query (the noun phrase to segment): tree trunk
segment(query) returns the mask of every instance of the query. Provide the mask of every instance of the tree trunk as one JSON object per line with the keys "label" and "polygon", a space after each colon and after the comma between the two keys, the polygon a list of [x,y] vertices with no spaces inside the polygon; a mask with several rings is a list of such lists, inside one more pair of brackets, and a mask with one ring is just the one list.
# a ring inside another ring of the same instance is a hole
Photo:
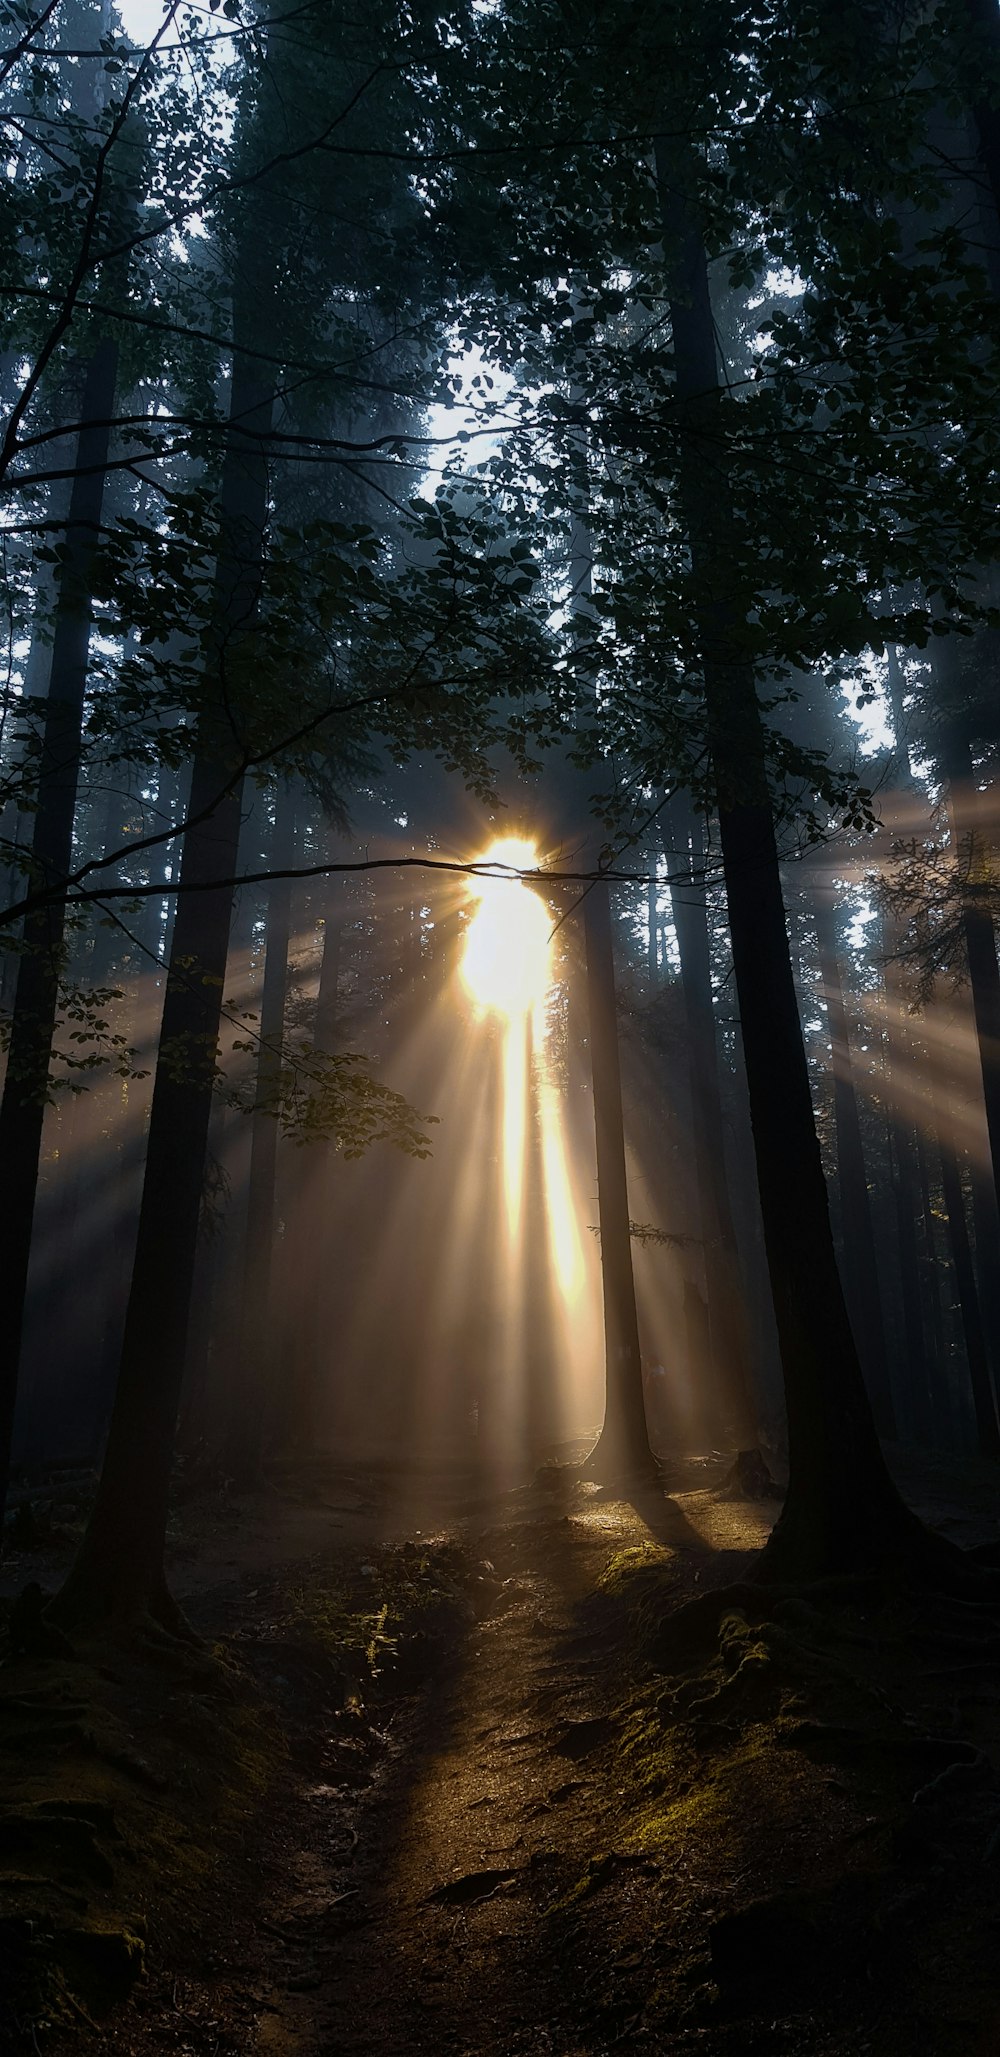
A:
{"label": "tree trunk", "polygon": [[[538,1073],[542,1052],[536,1048],[530,1015],[525,1022],[525,1081],[526,1091],[520,1269],[522,1285],[524,1392],[523,1426],[525,1454],[533,1466],[542,1462],[556,1440],[559,1426],[556,1379],[556,1314],[553,1295],[552,1257],[547,1222]],[[515,1025],[507,1033],[518,1033]]]}
{"label": "tree trunk", "polygon": [[[987,98],[977,103],[972,110],[980,156],[987,180],[992,201],[992,219],[987,215],[988,201],[982,210],[988,219],[984,222],[987,265],[994,292],[1000,287],[995,246],[997,230],[1000,225],[1000,118],[993,94],[989,94]],[[965,0],[970,24],[983,38],[991,61],[994,65],[1000,55],[1000,26],[993,0]]]}
{"label": "tree trunk", "polygon": [[971,1190],[975,1272],[991,1369],[994,1397],[998,1396],[998,1366],[1000,1362],[1000,1224],[994,1184],[988,1167],[974,1159],[971,1165]]}
{"label": "tree trunk", "polygon": [[[266,938],[249,1177],[237,1373],[232,1399],[234,1409],[224,1462],[237,1491],[252,1491],[262,1484],[262,1459],[271,1375],[277,1340],[274,1332],[271,1299],[278,1133],[276,1101],[282,1063],[291,915],[292,880],[277,877],[268,890]],[[279,791],[272,848],[273,869],[288,867],[294,862],[295,824],[291,800]]]}
{"label": "tree trunk", "polygon": [[[331,1338],[330,1302],[331,1284],[330,1248],[324,1235],[312,1232],[312,1223],[328,1223],[336,1218],[343,1198],[337,1184],[340,1161],[333,1139],[322,1139],[299,1155],[296,1181],[298,1218],[310,1226],[310,1232],[300,1237],[301,1293],[301,1341],[291,1390],[281,1416],[288,1440],[304,1443],[315,1437],[319,1416],[317,1401]],[[323,926],[319,978],[312,1041],[313,1050],[332,1057],[342,1041],[339,983],[342,963],[345,905],[343,879],[332,873],[322,883]],[[326,855],[332,862],[337,852],[337,835],[331,829],[326,836]]]}
{"label": "tree trunk", "polygon": [[915,1226],[919,1209],[915,1140],[912,1125],[903,1118],[891,1117],[888,1130],[902,1310],[905,1359],[902,1392],[909,1406],[911,1432],[915,1441],[928,1446],[933,1440],[933,1413],[930,1369],[927,1358],[919,1252]]}
{"label": "tree trunk", "polygon": [[709,745],[716,785],[729,916],[765,1240],[782,1359],[788,1424],[790,1479],[784,1509],[762,1558],[763,1577],[823,1575],[871,1567],[916,1548],[924,1532],[900,1499],[885,1467],[852,1336],[836,1262],[786,927],[760,709],[752,667],[739,654],[739,617],[726,597],[741,548],[735,532],[719,413],[720,391],[705,249],[685,188],[691,168],[672,165],[669,145],[658,139],[655,158],[663,205],[664,238],[673,262],[671,309],[680,449],[680,490],[699,619]]}
{"label": "tree trunk", "polygon": [[933,1406],[947,1422],[953,1411],[949,1384],[945,1373],[946,1351],[939,1282],[939,1269],[935,1243],[934,1216],[930,1187],[927,1144],[919,1120],[914,1129],[915,1161],[922,1227],[920,1263],[927,1352],[931,1370],[930,1388]]}
{"label": "tree trunk", "polygon": [[659,974],[658,912],[658,891],[655,881],[651,878],[647,886],[647,972],[651,995],[656,993]]}
{"label": "tree trunk", "polygon": [[857,1344],[878,1430],[883,1437],[895,1438],[896,1421],[889,1375],[868,1185],[854,1081],[846,1009],[841,978],[833,889],[828,880],[817,880],[812,897],[820,966],[831,1042],[838,1174],[841,1195],[842,1227],[848,1302],[854,1312]]}
{"label": "tree trunk", "polygon": [[739,1451],[747,1450],[757,1442],[756,1402],[753,1389],[740,1260],[727,1179],[724,1130],[712,985],[707,899],[704,881],[705,841],[701,816],[677,802],[665,827],[665,845],[672,836],[677,844],[666,852],[686,878],[671,891],[685,1009],[694,1150],[708,1304],[711,1359],[721,1410]]}
{"label": "tree trunk", "polygon": [[[632,1254],[623,1117],[619,1036],[611,909],[607,883],[598,880],[588,889],[583,900],[585,965],[597,1166],[598,1202],[605,1345],[605,1417],[599,1437],[587,1461],[587,1469],[597,1477],[610,1478],[626,1473],[658,1477],[649,1440],[645,1409]],[[590,613],[593,571],[592,541],[584,518],[574,521],[570,574],[573,613],[578,619]],[[572,779],[574,808],[583,788],[579,772]],[[579,817],[572,819],[572,831],[579,831]]]}
{"label": "tree trunk", "polygon": [[993,877],[992,842],[977,786],[966,720],[962,708],[963,684],[957,650],[943,645],[936,651],[934,666],[936,693],[935,743],[941,770],[946,781],[950,830],[962,888],[962,927],[966,951],[995,1188],[1000,1204],[1000,976],[992,911]]}
{"label": "tree trunk", "polygon": [[611,1478],[627,1473],[655,1474],[646,1425],[633,1271],[624,1136],[612,926],[608,886],[599,881],[588,889],[584,902],[589,1032],[592,1067],[606,1359],[606,1412],[601,1432],[586,1468],[598,1477]]}
{"label": "tree trunk", "polygon": [[891,711],[896,766],[898,767],[898,783],[909,789],[913,787],[913,773],[906,736],[906,713],[904,703],[904,681],[898,653],[895,645],[887,644],[886,651],[888,691]]}
{"label": "tree trunk", "polygon": [[[33,889],[62,886],[71,869],[73,829],[79,778],[92,611],[91,584],[94,555],[100,530],[117,367],[117,346],[106,339],[98,344],[87,369],[81,405],[81,427],[65,537],[66,554],[60,574],[32,839],[30,882]],[[0,1173],[5,1219],[0,1245],[0,1298],[4,1311],[0,1334],[0,1524],[7,1489],[41,1140],[64,949],[65,902],[58,897],[26,918],[18,967],[5,1083],[0,1110]]]}
{"label": "tree trunk", "polygon": [[1000,1438],[980,1303],[976,1287],[959,1166],[953,1147],[942,1137],[939,1142],[943,1195],[947,1219],[949,1242],[959,1299],[980,1454],[993,1461],[1000,1459]]}
{"label": "tree trunk", "polygon": [[78,1557],[55,1606],[60,1619],[73,1622],[150,1613],[170,1628],[181,1624],[166,1588],[163,1561],[170,1478],[184,1360],[233,899],[232,886],[189,891],[233,876],[239,848],[242,776],[224,742],[224,673],[237,657],[241,633],[252,632],[267,515],[267,475],[263,441],[272,420],[273,395],[251,363],[236,355],[231,393],[229,441],[222,485],[222,523],[217,593],[219,715],[202,723],[192,777],[189,827],[183,839],[178,896],[154,1084],[138,1236],[109,1441],[94,1511]]}
{"label": "tree trunk", "polygon": [[[339,1015],[339,986],[342,952],[343,912],[343,887],[341,879],[335,873],[325,881],[323,942],[313,1036],[314,1049],[332,1055],[338,1042]],[[327,856],[332,860],[335,840],[331,837]]]}

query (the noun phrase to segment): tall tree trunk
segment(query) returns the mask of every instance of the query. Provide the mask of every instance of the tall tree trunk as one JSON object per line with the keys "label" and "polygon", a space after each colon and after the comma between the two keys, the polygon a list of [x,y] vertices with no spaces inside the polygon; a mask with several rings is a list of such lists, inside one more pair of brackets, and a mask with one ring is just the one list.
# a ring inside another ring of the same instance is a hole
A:
{"label": "tall tree trunk", "polygon": [[896,1433],[895,1413],[890,1383],[870,1203],[841,974],[833,886],[825,879],[818,879],[814,888],[813,903],[819,958],[831,1043],[838,1174],[841,1195],[842,1227],[848,1302],[856,1318],[855,1336],[879,1434],[892,1438]]}
{"label": "tall tree trunk", "polygon": [[933,1406],[947,1419],[953,1410],[945,1371],[946,1355],[934,1227],[934,1213],[931,1194],[927,1144],[919,1120],[914,1131],[916,1173],[922,1229],[920,1261],[926,1341],[931,1372],[930,1386]]}
{"label": "tall tree trunk", "polygon": [[166,1588],[163,1560],[171,1468],[180,1396],[232,909],[232,886],[205,887],[233,876],[240,842],[242,775],[224,741],[224,672],[237,659],[241,635],[253,630],[267,512],[265,436],[271,425],[274,392],[262,383],[255,362],[236,355],[232,382],[229,439],[222,486],[220,556],[217,589],[218,714],[202,723],[192,776],[189,827],[183,838],[180,877],[153,1094],[138,1235],[109,1440],[95,1507],[75,1565],[55,1605],[61,1619],[76,1621],[150,1613],[169,1628],[182,1625]]}
{"label": "tall tree trunk", "polygon": [[[226,1451],[226,1468],[237,1490],[252,1491],[262,1483],[262,1456],[276,1344],[272,1308],[272,1274],[278,1134],[276,1100],[282,1063],[290,933],[292,884],[290,877],[276,878],[269,887],[248,1193],[237,1374],[232,1396],[233,1411]],[[272,869],[288,868],[294,861],[295,831],[293,803],[279,791],[272,848]]]}
{"label": "tall tree trunk", "polygon": [[966,950],[995,1188],[1000,1205],[1000,979],[992,908],[993,854],[976,783],[969,741],[959,711],[946,703],[959,689],[957,655],[951,652],[938,655],[936,669],[943,688],[944,703],[939,709],[936,736],[941,764],[948,786],[948,806],[955,856],[962,879],[962,926]]}
{"label": "tall tree trunk", "polygon": [[[595,1127],[605,1349],[605,1417],[599,1437],[588,1459],[588,1468],[595,1476],[612,1477],[626,1472],[657,1476],[646,1421],[631,1239],[623,1116],[618,1018],[611,909],[607,883],[599,880],[589,888],[582,903],[592,1089]],[[584,519],[574,522],[570,575],[573,612],[577,619],[589,617],[593,575],[592,539]],[[573,779],[574,799],[580,793],[582,782],[578,774]]]}
{"label": "tall tree trunk", "polygon": [[920,1262],[916,1228],[919,1206],[915,1138],[912,1126],[905,1118],[892,1116],[888,1130],[902,1310],[905,1359],[900,1403],[908,1406],[911,1432],[915,1441],[927,1445],[933,1440],[933,1406],[931,1396],[931,1374],[926,1347]]}
{"label": "tall tree trunk", "polygon": [[728,1184],[714,1003],[712,993],[710,941],[704,871],[706,853],[703,820],[693,808],[677,800],[664,830],[668,858],[684,876],[671,892],[685,1010],[695,1163],[709,1314],[711,1360],[721,1410],[740,1452],[757,1444],[757,1425],[740,1260]]}
{"label": "tall tree trunk", "polygon": [[894,645],[887,643],[886,651],[888,694],[890,705],[898,783],[908,789],[913,787],[912,768],[906,736],[907,721],[904,700],[904,681],[898,651]]}
{"label": "tall tree trunk", "polygon": [[[19,901],[26,890],[22,854],[30,857],[35,818],[23,802],[28,796],[23,786],[28,774],[25,732],[16,735],[4,768],[13,792],[0,821],[0,864],[3,868],[3,904]],[[52,648],[47,632],[50,620],[54,625],[58,606],[59,585],[55,566],[47,562],[40,565],[35,575],[31,639],[24,670],[22,714],[30,709],[26,730],[36,708],[45,700],[52,669]],[[0,938],[0,1007],[12,1009],[17,982],[21,924],[17,930],[6,924]],[[68,477],[49,488],[45,515],[54,530],[67,526],[73,481]],[[52,464],[64,465],[68,474],[74,469],[74,441],[70,437],[56,444]],[[10,852],[12,862],[4,862]]]}
{"label": "tall tree trunk", "polygon": [[595,1476],[612,1477],[628,1472],[655,1473],[645,1415],[631,1245],[611,912],[608,885],[599,881],[588,889],[584,902],[587,985],[597,1164],[598,1204],[603,1289],[606,1368],[606,1410],[602,1430],[586,1466]]}
{"label": "tall tree trunk", "polygon": [[647,887],[647,972],[651,993],[655,993],[658,984],[659,968],[658,907],[658,890],[654,879],[650,878]]}
{"label": "tall tree trunk", "polygon": [[971,1191],[975,1270],[990,1363],[994,1395],[998,1398],[998,1369],[1000,1365],[1000,1224],[995,1189],[989,1167],[974,1159],[971,1165]]}
{"label": "tall tree trunk", "polygon": [[[1000,292],[1000,275],[996,246],[997,233],[1000,226],[1000,112],[997,108],[994,94],[990,91],[972,110],[979,153],[988,183],[992,209],[988,200],[983,208],[987,266],[994,293]],[[995,66],[1000,59],[1000,23],[992,0],[965,0],[969,24],[983,39],[990,63]]]}
{"label": "tall tree trunk", "polygon": [[690,166],[672,163],[670,146],[658,139],[655,156],[664,214],[664,238],[673,266],[671,313],[680,450],[680,489],[698,607],[710,750],[716,784],[728,907],[764,1232],[783,1367],[789,1440],[790,1481],[783,1511],[764,1553],[763,1576],[824,1574],[879,1563],[917,1547],[924,1532],[900,1499],[885,1467],[850,1327],[838,1272],[786,929],[760,707],[752,668],[739,653],[740,622],[726,596],[741,552],[735,532],[719,411],[721,396],[705,248],[689,198]]}
{"label": "tall tree trunk", "polygon": [[[905,1350],[906,1397],[911,1404],[911,1421],[918,1441],[933,1442],[936,1432],[936,1412],[951,1410],[944,1371],[945,1350],[934,1254],[933,1220],[930,1208],[926,1157],[919,1128],[901,1111],[891,1118],[888,1138],[896,1221]],[[902,1019],[899,976],[890,979],[889,967],[898,939],[891,929],[882,935],[887,1005],[885,1035],[889,1099],[893,1096],[896,1072],[915,1074],[914,1051]],[[887,676],[898,784],[909,793],[917,792],[906,737],[905,680],[897,649],[890,644],[887,648]],[[925,1257],[922,1263],[917,1238],[917,1216],[923,1220]]]}
{"label": "tall tree trunk", "polygon": [[543,1459],[557,1437],[559,1427],[556,1372],[556,1315],[553,1293],[552,1259],[547,1223],[538,1072],[543,1053],[536,1048],[530,1016],[525,1023],[525,1074],[526,1096],[523,1173],[521,1268],[525,1389],[523,1416],[525,1454],[534,1465]]}
{"label": "tall tree trunk", "polygon": [[[315,1401],[331,1333],[329,1314],[331,1275],[323,1238],[310,1236],[305,1254],[305,1284],[302,1288],[302,1355],[294,1408],[294,1435],[306,1439],[318,1416]],[[312,1047],[331,1058],[344,1039],[340,1025],[340,974],[344,950],[344,880],[333,871],[323,882],[323,948],[319,962],[319,981]],[[309,1219],[333,1221],[343,1197],[337,1194],[337,1170],[341,1162],[332,1140],[314,1143],[300,1177],[300,1206],[309,1192]],[[331,830],[327,835],[327,858],[333,859],[337,838]]]}
{"label": "tall tree trunk", "polygon": [[[313,1036],[314,1049],[327,1054],[334,1053],[338,1041],[339,1019],[339,984],[342,954],[343,914],[343,885],[340,877],[333,873],[325,882],[323,942]],[[335,840],[331,834],[327,855],[332,862]]]}
{"label": "tall tree trunk", "polygon": [[950,1247],[959,1301],[980,1454],[993,1461],[1000,1459],[1000,1437],[981,1310],[973,1266],[959,1165],[953,1146],[941,1135],[939,1141],[942,1184]]}
{"label": "tall tree trunk", "polygon": [[101,520],[117,368],[117,346],[106,339],[98,344],[87,368],[80,411],[81,427],[60,573],[31,848],[31,888],[56,888],[57,897],[26,918],[17,974],[5,1084],[0,1109],[0,1188],[3,1192],[5,1221],[0,1243],[0,1301],[5,1312],[0,1330],[0,1522],[7,1489],[40,1149],[64,948],[66,903],[57,894],[71,871],[73,828],[79,778],[92,611],[91,582]]}

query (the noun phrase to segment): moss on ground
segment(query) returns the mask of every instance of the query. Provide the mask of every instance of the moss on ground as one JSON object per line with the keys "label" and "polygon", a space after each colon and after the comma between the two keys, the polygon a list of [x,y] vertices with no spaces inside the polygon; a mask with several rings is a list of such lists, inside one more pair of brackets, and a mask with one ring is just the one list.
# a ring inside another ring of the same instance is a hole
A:
{"label": "moss on ground", "polygon": [[[91,1646],[72,1664],[22,1657],[7,1660],[0,1671],[0,1763],[3,1767],[4,1803],[0,1818],[0,1921],[5,1975],[0,2003],[0,2039],[12,2049],[72,2026],[104,2020],[141,1975],[149,1938],[181,1923],[222,1860],[228,1838],[237,1833],[280,1769],[283,1757],[281,1733],[248,1676],[226,1659],[192,1672],[181,1652],[173,1673],[138,1650]],[[212,1835],[203,1834],[208,1809]]]}
{"label": "moss on ground", "polygon": [[[645,1543],[616,1553],[600,1581],[606,1634],[617,1632],[633,1676],[617,1712],[615,1759],[604,1767],[618,1794],[613,1847],[619,1859],[648,1859],[657,1883],[641,1897],[641,1926],[624,1890],[603,1896],[601,1916],[619,1954],[641,1947],[647,1976],[641,2025],[652,2042],[688,2031],[729,2050],[728,2035],[745,2035],[747,2048],[787,2027],[793,2049],[866,2047],[895,2054],[914,2048],[915,2024],[928,2007],[942,2024],[933,2048],[956,2052],[999,2047],[1000,2013],[983,1980],[982,1938],[1000,1918],[1000,1735],[995,1694],[992,1610],[964,1609],[889,1587],[852,1598],[818,1589],[771,1594],[740,1586],[699,1597],[672,1631],[677,1582],[667,1554]],[[560,1921],[583,1921],[594,1880],[591,1866],[553,1912]],[[821,2044],[822,2023],[842,2039]]]}

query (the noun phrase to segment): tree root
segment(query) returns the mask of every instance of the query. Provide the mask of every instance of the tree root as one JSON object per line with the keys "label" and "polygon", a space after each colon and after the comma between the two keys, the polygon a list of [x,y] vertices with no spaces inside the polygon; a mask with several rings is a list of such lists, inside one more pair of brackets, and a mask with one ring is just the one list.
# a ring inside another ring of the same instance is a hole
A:
{"label": "tree root", "polygon": [[774,1479],[761,1449],[757,1446],[739,1452],[720,1489],[721,1496],[733,1500],[759,1501],[769,1499],[780,1501],[784,1500],[784,1490]]}
{"label": "tree root", "polygon": [[145,1588],[114,1576],[113,1570],[106,1578],[88,1568],[86,1575],[72,1571],[65,1585],[45,1606],[43,1620],[53,1634],[87,1637],[107,1636],[120,1643],[139,1640],[163,1650],[198,1652],[205,1646],[169,1590],[162,1572]]}
{"label": "tree root", "polygon": [[[725,1615],[738,1610],[752,1627],[777,1620],[790,1603],[806,1604],[814,1614],[822,1603],[869,1610],[932,1594],[971,1628],[974,1621],[989,1627],[988,1609],[1000,1608],[1000,1581],[966,1553],[925,1530],[929,1543],[943,1545],[940,1554],[934,1549],[886,1562],[879,1570],[801,1580],[750,1577],[699,1594],[663,1618],[655,1638],[654,1659],[687,1659],[716,1639]],[[940,1641],[974,1650],[977,1640],[941,1629]]]}
{"label": "tree root", "polygon": [[657,1461],[650,1449],[623,1452],[606,1445],[603,1432],[579,1469],[579,1477],[583,1480],[593,1480],[604,1486],[620,1486],[623,1492],[640,1487],[658,1487],[662,1484],[660,1470]]}

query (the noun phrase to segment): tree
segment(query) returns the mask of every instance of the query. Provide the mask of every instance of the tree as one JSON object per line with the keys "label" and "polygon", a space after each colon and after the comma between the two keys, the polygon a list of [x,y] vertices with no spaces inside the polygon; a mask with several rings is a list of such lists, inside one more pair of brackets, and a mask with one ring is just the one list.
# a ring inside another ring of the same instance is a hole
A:
{"label": "tree", "polygon": [[254,1489],[261,1483],[263,1445],[278,1342],[273,1315],[272,1258],[275,1229],[275,1190],[292,893],[287,867],[294,863],[296,831],[292,797],[277,793],[271,858],[278,873],[267,894],[266,936],[255,1078],[242,1297],[238,1352],[239,1378],[232,1395],[233,1410],[223,1462],[238,1491]]}
{"label": "tree", "polygon": [[[101,518],[118,357],[115,341],[108,337],[96,346],[84,379],[76,463],[61,564],[30,853],[31,876],[44,886],[69,875],[80,762],[91,621],[91,570]],[[0,1103],[0,1155],[9,1226],[0,1244],[0,1280],[6,1316],[0,1329],[0,1518],[7,1489],[43,1117],[48,1098],[50,1054],[59,1007],[65,936],[65,905],[56,898],[37,910],[25,923],[13,1002],[3,1094]]]}
{"label": "tree", "polygon": [[[604,464],[591,518],[603,581],[595,590],[591,664],[602,678],[595,746],[629,764],[639,792],[619,805],[623,837],[632,832],[651,785],[688,784],[717,805],[768,1257],[786,1379],[793,1486],[764,1564],[769,1572],[841,1569],[934,1553],[892,1487],[878,1443],[840,1288],[791,971],[775,840],[776,791],[801,759],[766,720],[792,671],[884,639],[879,596],[915,574],[945,584],[959,614],[977,611],[955,574],[974,559],[976,492],[986,487],[981,368],[997,366],[984,321],[982,282],[944,231],[914,265],[882,203],[922,151],[928,107],[926,38],[894,49],[892,134],[879,127],[869,54],[875,10],[857,7],[842,24],[793,9],[801,34],[782,37],[772,20],[666,11],[652,27],[626,8],[608,26],[587,7],[564,6],[553,122],[582,140],[533,178],[530,126],[515,133],[518,170],[501,199],[503,287],[520,298],[526,384],[534,380],[514,454],[539,481],[546,515],[572,507],[573,445],[583,423]],[[727,254],[733,284],[757,282],[769,263],[806,271],[808,290],[768,307],[767,335],[742,392],[721,385],[708,274],[709,252]],[[813,786],[860,828],[869,810],[857,784],[816,766]],[[844,121],[864,158],[865,202],[859,209],[842,157]],[[530,423],[558,454],[549,468],[530,452]],[[905,627],[927,637],[931,609],[911,608]],[[550,379],[543,410],[536,393],[542,366]],[[655,136],[656,184],[648,180],[650,138]],[[525,58],[513,32],[513,80]],[[621,332],[631,294],[637,328]],[[666,311],[673,350],[658,344]]]}
{"label": "tree", "polygon": [[[447,528],[439,510],[418,502],[411,521],[422,556],[418,604],[414,579],[364,526],[322,519],[277,532],[270,479],[275,447],[298,439],[274,422],[279,369],[289,351],[290,278],[304,269],[316,292],[305,319],[314,333],[332,325],[347,361],[337,378],[363,407],[369,346],[364,293],[380,291],[387,251],[401,256],[400,274],[384,289],[396,321],[411,317],[421,348],[442,319],[410,301],[420,270],[401,254],[414,226],[416,202],[393,153],[369,146],[373,120],[415,120],[411,80],[381,57],[395,20],[391,10],[358,37],[340,21],[330,23],[330,46],[305,62],[298,39],[274,31],[247,84],[233,179],[221,212],[221,235],[234,278],[233,365],[219,506],[214,597],[203,640],[201,675],[189,688],[197,714],[195,753],[151,1112],[142,1205],[114,1411],[97,1500],[83,1546],[56,1606],[63,1622],[150,1615],[164,1628],[183,1629],[163,1579],[163,1546],[237,864],[242,790],[249,769],[277,759],[317,780],[315,731],[331,722],[341,762],[364,720],[398,756],[429,743],[480,785],[495,696],[511,672],[520,686],[537,644],[526,609],[505,641],[494,634],[498,605],[533,581],[468,505]],[[351,197],[357,210],[355,243],[344,240],[337,211],[299,189],[286,167],[314,154],[318,170],[330,129],[351,119],[356,131],[338,152],[338,210]],[[413,1135],[393,1096],[356,1076],[357,1134]],[[316,698],[287,702],[291,652]],[[322,1092],[304,1092],[290,1117],[307,1129]],[[267,125],[278,75],[280,143]],[[356,182],[349,190],[341,159],[354,153]],[[341,94],[342,114],[330,121],[328,90]],[[354,694],[339,689],[342,670],[357,684]],[[302,544],[309,612],[303,608]],[[336,230],[340,268],[328,248]],[[386,97],[368,100],[377,81]]]}
{"label": "tree", "polygon": [[222,484],[215,662],[218,668],[219,702],[215,719],[205,718],[192,773],[189,826],[183,838],[179,883],[181,890],[172,940],[155,1078],[138,1235],[114,1410],[97,1499],[81,1550],[58,1602],[64,1620],[148,1611],[163,1628],[176,1629],[180,1623],[163,1578],[162,1560],[176,1419],[179,1407],[230,924],[234,874],[241,822],[242,766],[229,745],[225,680],[238,665],[253,624],[267,517],[267,464],[262,438],[270,429],[275,396],[269,382],[262,385],[257,365],[236,355],[230,404],[230,445]]}
{"label": "tree", "polygon": [[727,574],[733,520],[717,414],[721,392],[705,250],[694,211],[692,170],[660,143],[655,157],[666,238],[674,263],[671,314],[677,397],[683,428],[681,495],[701,613],[708,736],[717,791],[724,872],[766,1248],[782,1356],[789,1438],[789,1491],[764,1557],[768,1576],[817,1575],[877,1561],[912,1547],[919,1529],[895,1491],[881,1454],[839,1279],[790,959],[762,727],[753,670],[742,655]]}
{"label": "tree", "polygon": [[867,1177],[852,1067],[847,1015],[841,979],[833,882],[821,877],[813,890],[813,904],[821,974],[830,1030],[839,1177],[849,1300],[856,1310],[856,1338],[880,1435],[892,1438],[897,1430],[889,1377]]}
{"label": "tree", "polygon": [[603,1291],[606,1379],[605,1421],[586,1468],[601,1478],[654,1472],[643,1402],[642,1374],[633,1272],[622,1105],[622,1096],[611,916],[607,885],[599,881],[587,892],[584,902],[587,996],[597,1158],[598,1203]]}
{"label": "tree", "polygon": [[702,821],[683,797],[673,808],[663,833],[667,859],[675,864],[679,875],[671,890],[686,1015],[696,1171],[705,1262],[713,1371],[734,1425],[738,1451],[749,1451],[758,1440],[739,1254],[728,1184],[710,962],[710,944],[704,876],[705,840]]}

